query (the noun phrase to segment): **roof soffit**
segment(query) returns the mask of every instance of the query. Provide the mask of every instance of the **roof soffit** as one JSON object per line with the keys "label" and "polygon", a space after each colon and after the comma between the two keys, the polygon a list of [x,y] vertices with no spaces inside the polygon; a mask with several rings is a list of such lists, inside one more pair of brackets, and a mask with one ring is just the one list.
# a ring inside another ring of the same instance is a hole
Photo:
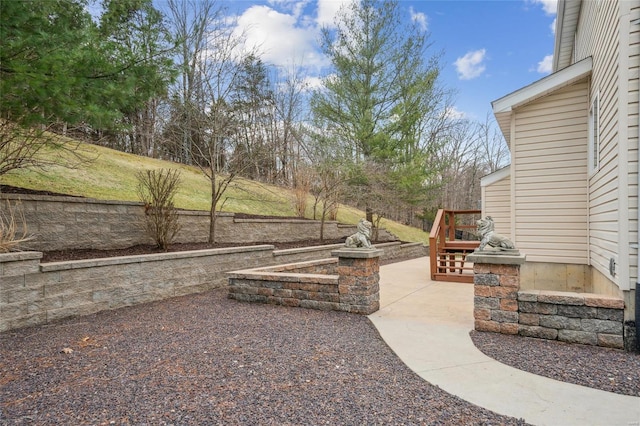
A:
{"label": "roof soffit", "polygon": [[510,165],[509,165],[482,177],[481,180],[481,186],[484,187],[489,186],[505,178],[510,176]]}
{"label": "roof soffit", "polygon": [[570,65],[573,55],[576,31],[578,23],[582,2],[582,0],[558,0],[557,13],[555,35],[556,33],[553,61],[553,71],[555,72],[564,68]]}
{"label": "roof soffit", "polygon": [[492,102],[493,112],[497,120],[499,126],[510,148],[510,128],[511,116],[514,109],[527,104],[562,88],[581,80],[591,74],[593,63],[592,58],[588,57],[572,65],[543,78],[533,83]]}

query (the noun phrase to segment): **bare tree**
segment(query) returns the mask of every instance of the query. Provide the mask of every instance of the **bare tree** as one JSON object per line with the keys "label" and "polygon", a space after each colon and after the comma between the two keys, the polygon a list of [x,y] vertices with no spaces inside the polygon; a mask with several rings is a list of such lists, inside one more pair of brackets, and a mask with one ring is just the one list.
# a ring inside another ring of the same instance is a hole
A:
{"label": "bare tree", "polygon": [[503,136],[496,126],[496,123],[488,113],[484,122],[478,124],[478,145],[477,154],[484,166],[484,174],[492,173],[504,167],[509,163],[510,157],[510,153]]}
{"label": "bare tree", "polygon": [[170,0],[169,5],[182,45],[182,81],[175,90],[173,116],[181,118],[171,125],[167,135],[179,149],[183,160],[197,166],[210,182],[211,192],[209,242],[215,244],[216,212],[225,192],[243,169],[232,166],[231,149],[239,131],[238,117],[231,102],[232,96],[237,87],[242,60],[241,45],[244,36],[236,34],[224,7],[220,2],[209,0],[182,2]]}
{"label": "bare tree", "polygon": [[276,134],[274,138],[277,167],[275,183],[285,184],[294,182],[298,163],[301,157],[302,139],[304,135],[303,126],[305,110],[306,112],[304,95],[308,87],[298,66],[294,65],[279,72],[280,76],[277,81],[279,82],[274,93],[275,119]]}
{"label": "bare tree", "polygon": [[232,105],[238,124],[234,150],[234,167],[243,170],[246,177],[256,180],[274,182],[276,173],[276,153],[274,140],[276,135],[274,99],[273,89],[266,64],[255,54],[250,54],[242,60],[232,85],[231,96]]}
{"label": "bare tree", "polygon": [[461,119],[450,119],[447,126],[443,126],[436,137],[439,141],[432,160],[440,164],[440,173],[432,176],[430,195],[430,201],[423,214],[424,218],[432,218],[438,208],[443,208],[456,210],[473,209],[478,209],[481,196],[480,181],[482,177],[503,167],[508,163],[509,153],[503,138],[495,127],[495,123],[488,118],[482,123]]}
{"label": "bare tree", "polygon": [[346,181],[338,168],[332,167],[328,163],[317,169],[319,181],[319,198],[321,207],[320,220],[320,241],[324,240],[324,226],[327,219],[331,220],[335,218],[341,194]]}
{"label": "bare tree", "polygon": [[[172,106],[173,110],[171,120],[174,124],[174,128],[178,130],[180,138],[179,151],[172,153],[177,159],[191,165],[194,139],[198,139],[198,122],[201,114],[206,108],[203,79],[205,78],[201,68],[203,62],[215,41],[210,38],[225,19],[226,9],[216,0],[168,0],[170,26],[175,33],[173,37],[179,40],[178,54],[178,64],[180,75],[178,80],[171,90]],[[176,145],[172,143],[170,148],[175,149]]]}

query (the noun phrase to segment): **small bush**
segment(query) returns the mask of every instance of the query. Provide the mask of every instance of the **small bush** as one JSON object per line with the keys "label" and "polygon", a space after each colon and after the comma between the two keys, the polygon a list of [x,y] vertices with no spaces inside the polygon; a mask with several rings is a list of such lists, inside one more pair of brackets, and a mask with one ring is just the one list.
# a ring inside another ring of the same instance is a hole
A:
{"label": "small bush", "polygon": [[169,245],[173,240],[180,228],[177,211],[174,206],[173,199],[178,189],[180,182],[180,172],[172,169],[145,170],[137,174],[138,184],[137,190],[139,198],[145,205],[145,214],[143,226],[148,235],[153,238],[159,248],[167,250]]}
{"label": "small bush", "polygon": [[312,172],[310,168],[301,165],[296,172],[295,175],[293,190],[293,204],[297,217],[304,218],[306,214],[307,204],[307,200],[310,192],[312,177]]}
{"label": "small bush", "polygon": [[0,253],[5,253],[19,250],[20,244],[32,240],[33,236],[29,234],[24,216],[19,202],[15,202],[13,206],[7,199],[4,205],[0,205]]}

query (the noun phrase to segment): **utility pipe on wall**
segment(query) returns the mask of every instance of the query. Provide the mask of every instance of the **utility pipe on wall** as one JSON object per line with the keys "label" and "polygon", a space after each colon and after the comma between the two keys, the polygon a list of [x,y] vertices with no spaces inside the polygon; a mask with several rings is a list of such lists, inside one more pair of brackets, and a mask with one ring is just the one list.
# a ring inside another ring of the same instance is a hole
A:
{"label": "utility pipe on wall", "polygon": [[[637,162],[636,166],[637,188],[637,236],[636,253],[637,258],[635,296],[635,319],[636,349],[640,352],[640,90],[638,90],[638,126],[637,149]],[[633,25],[640,25],[640,19],[636,19],[630,22]],[[640,72],[640,67],[637,71]]]}

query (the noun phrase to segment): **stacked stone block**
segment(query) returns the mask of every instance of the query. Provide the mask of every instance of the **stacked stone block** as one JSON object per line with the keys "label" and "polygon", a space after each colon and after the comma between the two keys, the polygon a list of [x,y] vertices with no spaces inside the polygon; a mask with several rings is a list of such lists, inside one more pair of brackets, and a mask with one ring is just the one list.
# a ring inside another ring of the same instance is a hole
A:
{"label": "stacked stone block", "polygon": [[534,290],[518,292],[518,306],[520,313],[519,335],[541,338],[581,344],[593,345],[623,349],[624,345],[623,331],[624,311],[624,301],[619,298],[587,293],[575,293]]}
{"label": "stacked stone block", "polygon": [[339,253],[338,270],[339,279],[338,284],[340,296],[340,302],[349,307],[349,312],[367,315],[379,310],[379,257],[381,252],[377,250],[370,250],[358,252],[354,250],[346,250]]}
{"label": "stacked stone block", "polygon": [[479,331],[495,332],[505,334],[518,334],[518,324],[519,318],[517,297],[519,287],[520,265],[505,265],[482,263],[474,263],[474,313],[475,329]]}
{"label": "stacked stone block", "polygon": [[340,308],[337,276],[318,277],[313,275],[296,274],[297,276],[268,273],[247,275],[239,274],[229,279],[229,298],[241,301],[263,303],[295,307],[302,307],[323,310],[341,310]]}
{"label": "stacked stone block", "polygon": [[339,259],[331,259],[229,272],[229,298],[242,301],[274,304],[324,310],[334,310],[367,315],[379,310],[379,260],[382,250],[351,250],[341,249],[331,253]]}
{"label": "stacked stone block", "polygon": [[206,291],[226,285],[226,280],[223,272],[244,265],[256,266],[272,260],[273,246],[265,245],[242,248],[233,248],[167,253],[50,263],[40,263],[42,252],[28,252],[0,254],[0,331],[46,323],[72,316],[78,316],[179,296]]}
{"label": "stacked stone block", "polygon": [[[23,249],[33,250],[104,249],[126,248],[138,244],[152,244],[152,240],[145,232],[141,224],[144,218],[145,210],[142,203],[87,199],[78,197],[2,194],[0,200],[19,201],[27,227],[37,238],[24,244]],[[268,241],[273,242],[288,242],[319,238],[320,222],[312,220],[284,219],[245,219],[235,218],[233,213],[217,213],[216,234],[217,242],[227,243],[252,244]],[[209,235],[209,213],[204,211],[178,210],[180,228],[174,242],[206,242]],[[323,224],[323,235],[325,239],[336,239],[343,238],[356,232],[356,225],[341,225],[334,221],[328,221]],[[393,241],[398,239],[384,229],[378,229],[379,241]]]}
{"label": "stacked stone block", "polygon": [[624,301],[619,298],[596,294],[537,290],[519,291],[520,283],[520,266],[525,260],[524,256],[493,255],[485,253],[474,253],[466,258],[474,263],[474,317],[476,330],[509,334],[518,334],[523,336],[624,349]]}

